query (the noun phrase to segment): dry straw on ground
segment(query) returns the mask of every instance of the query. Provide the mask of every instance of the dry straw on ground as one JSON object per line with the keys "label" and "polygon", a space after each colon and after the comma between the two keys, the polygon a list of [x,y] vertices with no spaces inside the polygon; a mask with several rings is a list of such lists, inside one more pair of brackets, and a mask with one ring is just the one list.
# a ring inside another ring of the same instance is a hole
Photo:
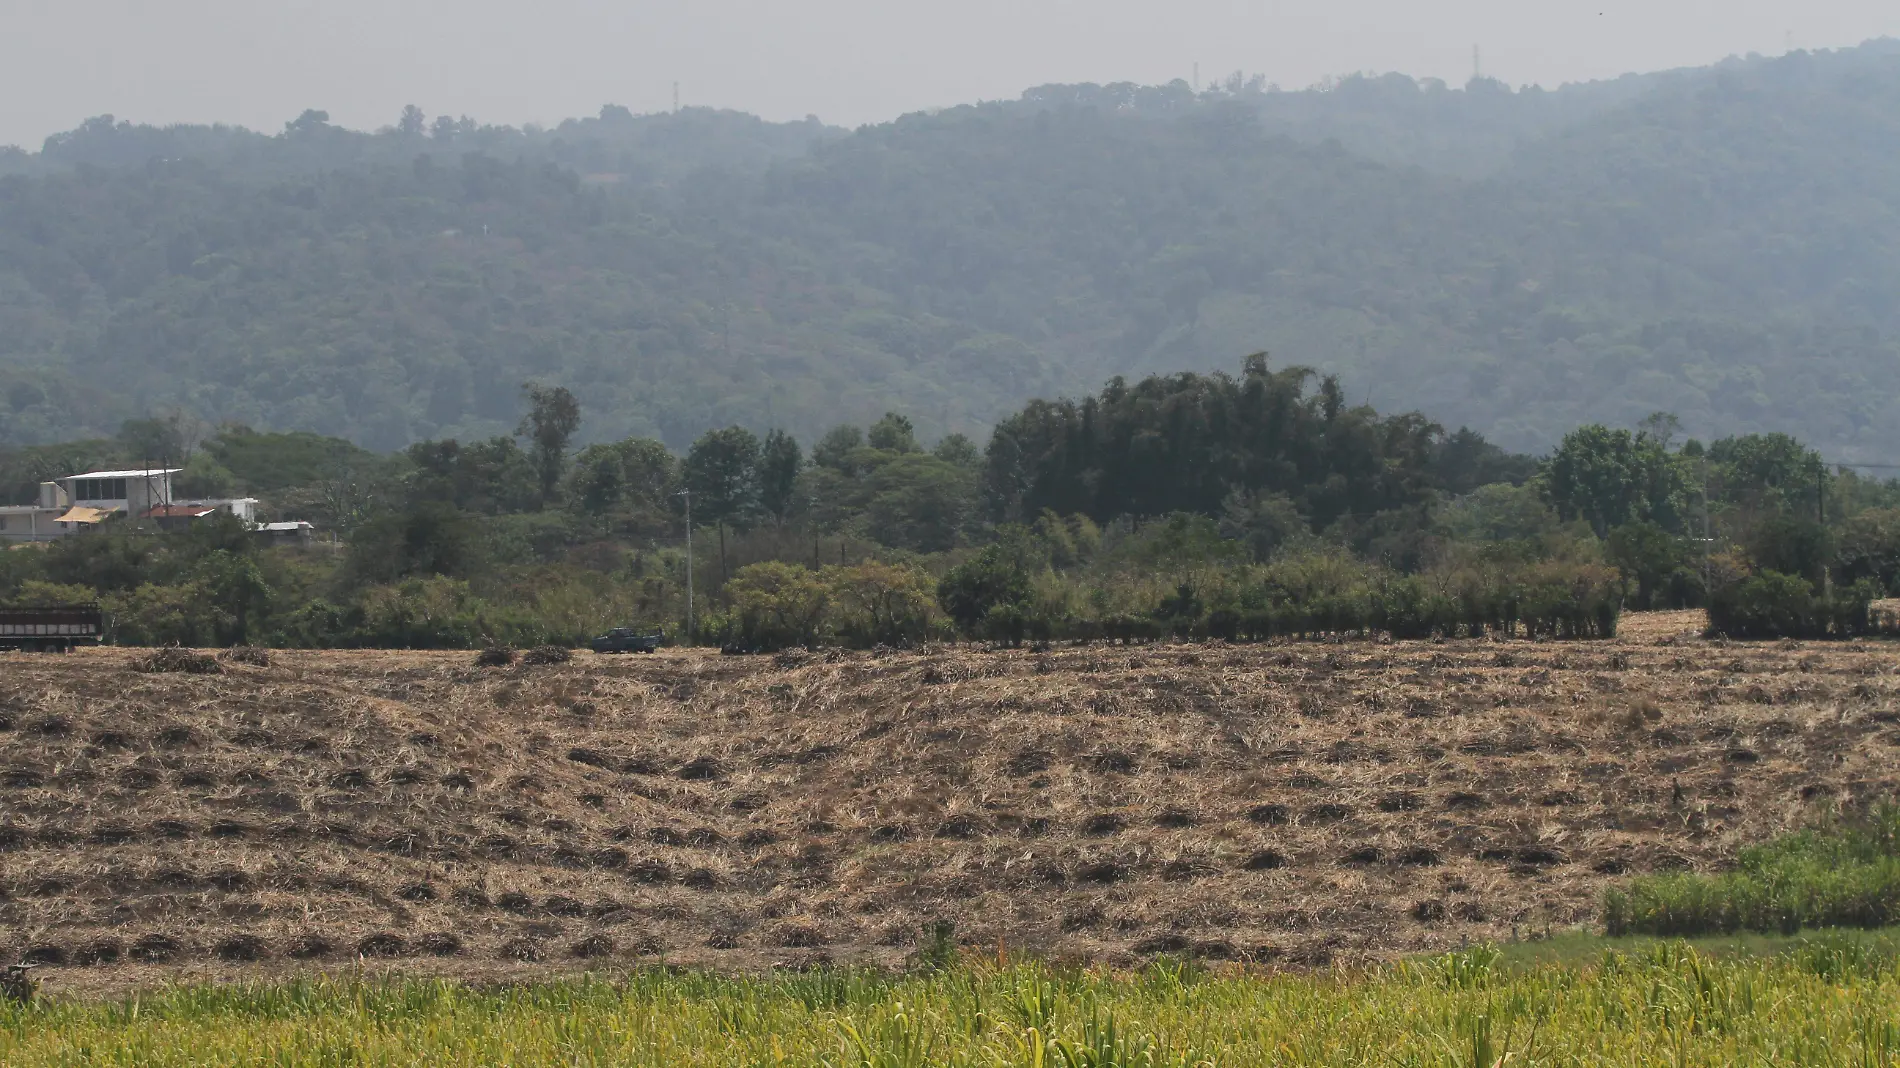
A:
{"label": "dry straw on ground", "polygon": [[257,667],[269,667],[271,663],[271,651],[265,647],[250,645],[239,645],[224,650],[218,654],[218,660],[227,663],[234,663]]}
{"label": "dry straw on ground", "polygon": [[218,657],[192,650],[175,647],[162,647],[133,659],[131,665],[133,670],[148,674],[171,673],[200,674],[218,674],[222,671]]}
{"label": "dry straw on ground", "polygon": [[1602,886],[1625,873],[1714,866],[1819,807],[1893,796],[1900,702],[1891,644],[1717,645],[1696,638],[1690,616],[1633,616],[1616,643],[1480,642],[1254,646],[1191,645],[732,657],[690,651],[477,669],[468,653],[276,652],[269,666],[221,676],[127,674],[135,651],[0,656],[0,960],[32,959],[65,984],[111,985],[181,968],[233,973],[368,958],[388,967],[479,972],[574,968],[636,957],[737,968],[818,959],[900,961],[927,922],[947,917],[965,941],[1116,962],[1161,952],[1298,964],[1392,954],[1591,921]]}

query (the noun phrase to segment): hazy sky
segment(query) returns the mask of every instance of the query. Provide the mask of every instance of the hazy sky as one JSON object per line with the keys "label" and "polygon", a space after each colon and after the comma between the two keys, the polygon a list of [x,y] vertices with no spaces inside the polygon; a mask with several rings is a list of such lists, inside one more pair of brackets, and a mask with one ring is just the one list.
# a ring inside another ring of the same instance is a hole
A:
{"label": "hazy sky", "polygon": [[733,107],[784,120],[811,114],[845,126],[881,120],[918,108],[1016,96],[1026,87],[1049,82],[1187,79],[1198,60],[1203,80],[1241,68],[1294,88],[1333,73],[1398,70],[1463,83],[1478,43],[1486,73],[1514,84],[1559,82],[1711,62],[1727,55],[1852,45],[1870,37],[1900,34],[1900,3],[1890,0],[1063,0],[349,0],[0,0],[0,142],[36,147],[45,136],[101,112],[152,123],[224,121],[274,131],[306,107],[326,108],[338,124],[369,128],[391,123],[403,104],[513,124],[593,113],[610,100],[644,112],[667,107],[676,80],[684,103]]}

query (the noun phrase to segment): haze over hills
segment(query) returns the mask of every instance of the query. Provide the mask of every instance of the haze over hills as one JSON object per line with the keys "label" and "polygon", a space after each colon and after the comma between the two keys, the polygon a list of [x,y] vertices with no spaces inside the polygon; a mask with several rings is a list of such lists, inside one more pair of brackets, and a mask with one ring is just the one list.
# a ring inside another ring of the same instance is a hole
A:
{"label": "haze over hills", "polygon": [[33,152],[0,152],[0,443],[76,438],[155,409],[182,408],[210,420],[343,435],[375,448],[511,430],[522,379],[566,383],[584,399],[589,440],[651,433],[679,447],[713,424],[781,425],[808,439],[830,424],[902,409],[927,433],[979,430],[1028,396],[1089,390],[1113,374],[1230,367],[1255,349],[1340,375],[1350,396],[1476,428],[1509,448],[1543,449],[1576,423],[1675,411],[1690,434],[1788,430],[1841,461],[1900,459],[1900,318],[1889,295],[1900,290],[1900,44],[1882,43],[1534,92],[1478,80],[1459,90],[1389,75],[1285,93],[1239,79],[1199,94],[1185,86],[1042,86],[1014,102],[954,108],[851,131],[700,109],[639,117],[616,107],[548,130],[515,130],[414,114],[378,134],[340,130],[312,112],[273,136],[220,127],[144,128],[97,119]]}

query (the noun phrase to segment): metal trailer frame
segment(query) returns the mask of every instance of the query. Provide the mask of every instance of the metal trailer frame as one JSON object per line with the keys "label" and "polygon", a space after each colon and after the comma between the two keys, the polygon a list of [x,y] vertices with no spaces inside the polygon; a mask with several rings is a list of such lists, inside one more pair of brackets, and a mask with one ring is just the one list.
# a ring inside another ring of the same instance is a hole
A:
{"label": "metal trailer frame", "polygon": [[30,608],[0,608],[0,650],[31,652],[69,652],[76,647],[102,644],[106,637],[106,618],[98,604],[83,604]]}

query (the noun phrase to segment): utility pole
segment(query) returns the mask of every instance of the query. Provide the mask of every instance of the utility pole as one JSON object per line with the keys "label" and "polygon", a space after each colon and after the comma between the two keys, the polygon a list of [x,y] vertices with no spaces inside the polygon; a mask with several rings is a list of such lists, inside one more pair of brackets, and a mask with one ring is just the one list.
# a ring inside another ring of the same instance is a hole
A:
{"label": "utility pole", "polygon": [[694,560],[692,546],[692,522],[691,501],[692,491],[688,488],[681,491],[676,495],[684,498],[686,518],[686,545],[687,613],[686,617],[687,631],[687,640],[690,645],[694,640],[694,584],[693,580]]}
{"label": "utility pole", "polygon": [[[1824,463],[1817,465],[1817,518],[1820,526],[1824,532],[1826,523],[1825,500],[1825,490],[1826,468]],[[1831,576],[1824,558],[1821,566],[1823,582],[1822,587],[1824,594],[1831,592]]]}
{"label": "utility pole", "polygon": [[1711,553],[1713,540],[1711,530],[1708,501],[1707,470],[1706,459],[1699,461],[1702,470],[1702,491],[1701,495],[1703,535],[1702,539],[1703,557],[1703,575],[1704,581],[1703,594],[1706,605],[1712,581]]}

